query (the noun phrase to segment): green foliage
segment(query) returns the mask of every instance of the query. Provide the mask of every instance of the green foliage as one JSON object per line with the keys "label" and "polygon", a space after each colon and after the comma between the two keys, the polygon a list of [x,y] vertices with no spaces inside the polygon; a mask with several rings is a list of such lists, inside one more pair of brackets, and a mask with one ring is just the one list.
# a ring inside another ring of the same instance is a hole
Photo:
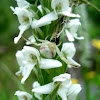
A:
{"label": "green foliage", "polygon": [[56,100],[57,91],[59,87],[60,83],[57,83],[55,89],[43,100]]}

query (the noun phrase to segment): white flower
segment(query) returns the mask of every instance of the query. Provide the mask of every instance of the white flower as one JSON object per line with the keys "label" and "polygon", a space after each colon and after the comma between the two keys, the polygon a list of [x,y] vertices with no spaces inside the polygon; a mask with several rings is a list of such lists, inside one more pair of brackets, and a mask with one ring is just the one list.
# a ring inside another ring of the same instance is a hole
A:
{"label": "white flower", "polygon": [[[69,7],[69,1],[67,0],[52,0],[51,5],[51,6],[54,11],[50,12],[50,13],[42,17],[38,20],[35,19],[34,21],[33,19],[32,28],[36,28],[46,25],[51,24],[51,22],[58,19],[58,16],[59,14],[64,16],[75,17],[80,17],[80,16],[76,14],[72,14],[71,11],[71,7]],[[38,9],[42,12],[41,6],[39,6]]]}
{"label": "white flower", "polygon": [[35,42],[36,42],[36,41],[33,35],[32,35],[27,39],[30,40],[25,43],[28,45],[29,45]]}
{"label": "white flower", "polygon": [[[38,93],[34,93],[35,98],[36,97],[40,100],[42,100],[42,95]],[[39,81],[35,81],[33,84],[33,88],[36,88],[40,86],[41,85],[37,82]]]}
{"label": "white flower", "polygon": [[39,59],[40,53],[39,55],[39,51],[35,48],[27,46],[24,46],[22,50],[17,52],[16,55],[17,60],[19,65],[20,65],[20,70],[15,74],[20,75],[21,72],[23,77],[21,80],[21,82],[23,85],[25,81],[29,76],[32,70],[37,63],[37,59]]}
{"label": "white flower", "polygon": [[76,39],[84,39],[84,37],[78,37],[76,32],[78,31],[78,28],[81,24],[79,20],[80,19],[73,19],[71,20],[67,23],[65,31],[69,41],[74,41],[74,37]]}
{"label": "white flower", "polygon": [[63,43],[61,51],[62,55],[67,59],[68,59],[68,61],[72,64],[68,65],[68,66],[70,69],[72,65],[76,65],[80,66],[80,64],[79,64],[72,59],[75,54],[76,50],[74,44],[70,42],[65,42],[67,43]]}
{"label": "white flower", "polygon": [[51,5],[52,9],[54,10],[55,14],[60,14],[65,16],[74,17],[80,17],[80,16],[76,14],[72,14],[71,11],[72,10],[70,6],[69,8],[69,0],[52,0]]}
{"label": "white flower", "polygon": [[29,94],[29,93],[22,91],[16,91],[14,95],[17,95],[19,100],[31,100],[32,99],[32,95]]}
{"label": "white flower", "polygon": [[24,32],[26,30],[30,27],[32,20],[33,14],[30,12],[25,8],[15,7],[15,10],[12,6],[11,9],[13,10],[14,14],[16,14],[18,17],[18,21],[19,19],[20,24],[19,28],[20,32],[17,38],[16,36],[14,39],[14,43],[16,44],[19,40]]}
{"label": "white flower", "polygon": [[20,25],[18,28],[19,28],[20,32],[17,38],[16,36],[14,39],[14,43],[17,44],[17,43],[21,37],[25,30],[27,30],[30,26],[32,22],[33,13],[27,10],[27,9],[30,5],[30,3],[29,3],[25,0],[17,0],[17,3],[18,7],[15,7],[15,10],[12,6],[10,7],[14,13],[15,14],[19,17],[18,18]]}
{"label": "white flower", "polygon": [[53,82],[50,83],[36,88],[32,89],[32,92],[43,94],[49,94],[54,90],[55,86],[55,84],[53,83],[57,82],[61,82],[58,90],[57,93],[62,99],[63,100],[76,100],[76,97],[81,90],[81,86],[78,84],[72,84],[71,78],[70,74],[64,73],[66,74],[62,74],[53,78]]}
{"label": "white flower", "polygon": [[17,52],[16,55],[18,63],[20,66],[20,70],[15,74],[20,75],[21,72],[23,77],[21,81],[22,85],[29,76],[32,70],[37,63],[38,60],[39,64],[39,67],[42,69],[48,69],[52,68],[61,67],[62,65],[62,63],[60,61],[51,59],[45,59],[41,58],[40,60],[40,55],[39,51],[35,48],[34,47],[24,46],[22,50]]}

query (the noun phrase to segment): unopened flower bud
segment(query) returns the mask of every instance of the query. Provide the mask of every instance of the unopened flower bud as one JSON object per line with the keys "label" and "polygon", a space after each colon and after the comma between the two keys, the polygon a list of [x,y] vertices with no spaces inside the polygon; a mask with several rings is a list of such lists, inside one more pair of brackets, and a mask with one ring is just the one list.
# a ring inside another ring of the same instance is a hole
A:
{"label": "unopened flower bud", "polygon": [[54,47],[53,48],[53,44],[52,46],[50,45],[51,46],[46,45],[45,46],[41,46],[40,49],[40,51],[41,55],[47,58],[54,58],[56,54],[56,51]]}

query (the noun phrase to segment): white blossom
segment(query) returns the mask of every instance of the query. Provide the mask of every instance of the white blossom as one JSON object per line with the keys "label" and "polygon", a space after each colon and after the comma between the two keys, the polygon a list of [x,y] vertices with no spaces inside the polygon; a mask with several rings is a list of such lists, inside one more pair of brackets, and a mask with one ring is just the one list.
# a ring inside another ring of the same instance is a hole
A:
{"label": "white blossom", "polygon": [[17,95],[19,100],[31,100],[32,99],[32,95],[29,94],[29,93],[22,91],[18,91],[20,90],[16,91],[14,95]]}
{"label": "white blossom", "polygon": [[78,28],[81,24],[79,20],[80,19],[71,19],[71,21],[70,19],[68,23],[67,23],[65,31],[69,41],[74,41],[74,37],[76,39],[84,39],[84,37],[80,36],[82,37],[78,37],[76,32],[78,31]]}
{"label": "white blossom", "polygon": [[17,38],[16,36],[14,39],[14,43],[17,44],[17,43],[21,37],[25,30],[27,30],[30,26],[32,22],[33,13],[27,10],[27,8],[28,8],[30,4],[25,0],[17,0],[17,3],[18,7],[15,7],[15,10],[12,6],[10,7],[14,13],[15,14],[19,17],[18,18],[20,25],[18,28],[19,28],[20,32]]}
{"label": "white blossom", "polygon": [[42,6],[40,5],[38,5],[37,8],[39,9],[42,14],[43,14]]}
{"label": "white blossom", "polygon": [[20,75],[21,72],[23,77],[21,80],[21,82],[23,85],[25,81],[29,76],[32,70],[37,63],[37,59],[39,59],[40,53],[39,55],[39,51],[35,48],[27,46],[24,46],[22,50],[17,52],[16,55],[17,60],[19,65],[20,65],[20,70],[15,74]]}
{"label": "white blossom", "polygon": [[52,0],[51,5],[51,6],[55,13],[55,14],[59,15],[58,14],[65,16],[74,17],[80,17],[80,16],[76,14],[72,14],[71,11],[72,10],[70,6],[69,8],[69,0]]}
{"label": "white blossom", "polygon": [[62,74],[53,78],[53,82],[50,83],[39,87],[35,88],[32,89],[32,92],[43,94],[49,94],[54,90],[55,86],[55,82],[61,82],[58,90],[57,93],[62,99],[63,100],[76,100],[76,98],[78,94],[81,90],[81,86],[78,84],[72,84],[71,78],[70,74],[64,73],[66,74]]}
{"label": "white blossom", "polygon": [[80,67],[80,64],[79,64],[75,61],[72,59],[75,54],[76,50],[75,45],[74,47],[74,43],[68,42],[64,42],[66,43],[63,43],[61,51],[62,55],[67,59],[68,59],[68,60],[71,64],[67,66],[70,68],[72,67],[70,66],[77,65]]}
{"label": "white blossom", "polygon": [[62,65],[62,63],[61,62],[57,60],[49,59],[40,58],[40,54],[38,50],[36,48],[28,46],[24,46],[23,49],[17,52],[16,55],[18,63],[20,66],[20,70],[15,74],[20,75],[22,73],[23,78],[21,80],[22,85],[29,76],[32,70],[37,63],[38,60],[39,64],[39,67],[42,69],[47,69],[61,67]]}

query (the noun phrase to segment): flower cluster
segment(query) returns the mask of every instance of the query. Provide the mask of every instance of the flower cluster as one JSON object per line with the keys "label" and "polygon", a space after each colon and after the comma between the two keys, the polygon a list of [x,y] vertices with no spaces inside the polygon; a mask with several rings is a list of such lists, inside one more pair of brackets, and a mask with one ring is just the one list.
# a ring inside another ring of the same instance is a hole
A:
{"label": "flower cluster", "polygon": [[[69,0],[45,0],[41,0],[40,5],[35,4],[31,4],[25,0],[16,0],[17,2],[18,7],[13,8],[11,5],[11,7],[12,11],[17,15],[20,25],[19,27],[18,27],[20,31],[18,36],[14,38],[14,42],[16,45],[22,36],[25,40],[26,40],[26,43],[22,50],[17,51],[16,56],[20,69],[20,70],[15,74],[19,76],[22,75],[21,83],[24,84],[27,79],[33,70],[38,78],[38,81],[34,82],[32,92],[34,92],[33,96],[26,92],[22,91],[16,91],[15,95],[17,95],[19,99],[20,100],[32,100],[36,98],[39,100],[48,100],[49,97],[54,98],[50,100],[56,100],[58,95],[58,98],[62,98],[62,100],[76,100],[76,97],[81,90],[81,86],[78,84],[72,84],[71,77],[71,75],[66,73],[67,69],[67,68],[76,67],[80,67],[80,64],[73,60],[76,50],[74,43],[73,43],[75,39],[84,39],[84,37],[78,37],[77,33],[78,29],[78,28],[81,24],[79,20],[80,15],[72,13],[72,8],[71,4]],[[32,35],[27,39],[24,38],[22,33],[31,28],[32,31],[33,29]],[[52,74],[51,75],[51,71],[56,73]],[[42,3],[48,1],[49,3]],[[47,78],[49,79],[45,79],[45,77]],[[49,76],[44,76],[47,75]]]}

